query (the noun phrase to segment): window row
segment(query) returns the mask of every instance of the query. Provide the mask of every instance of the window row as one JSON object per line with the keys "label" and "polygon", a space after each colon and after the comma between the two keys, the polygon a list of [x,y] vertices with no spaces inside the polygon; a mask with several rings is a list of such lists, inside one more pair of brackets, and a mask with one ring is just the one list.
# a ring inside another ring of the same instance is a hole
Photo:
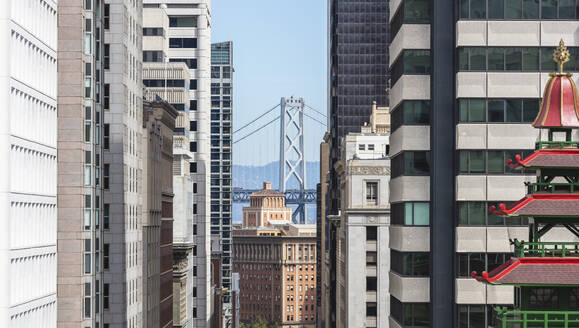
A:
{"label": "window row", "polygon": [[390,254],[391,256],[391,271],[403,276],[419,276],[426,277],[430,275],[430,253],[426,252],[402,252],[391,250]]}
{"label": "window row", "polygon": [[[549,72],[557,71],[556,63],[553,60],[553,55],[554,47],[471,47],[458,48],[459,68],[460,71],[523,71],[534,72],[538,71]],[[575,47],[569,47],[568,49],[571,55],[570,60],[565,66],[566,71],[575,71],[579,70],[579,48]]]}
{"label": "window row", "polygon": [[430,327],[430,303],[404,303],[399,300],[392,295],[390,298],[390,303],[391,317],[404,327]]}
{"label": "window row", "polygon": [[[523,171],[514,169],[507,165],[506,161],[509,159],[514,159],[517,154],[520,154],[523,158],[529,155],[534,151],[531,150],[459,150],[459,166],[458,170],[459,174],[522,174]],[[523,173],[529,173],[527,170]]]}
{"label": "window row", "polygon": [[504,263],[514,255],[511,253],[457,253],[457,277],[471,277],[471,272],[475,271],[479,274],[483,271],[490,272]]}
{"label": "window row", "polygon": [[394,131],[403,125],[428,125],[430,122],[430,100],[403,100],[391,113],[392,121],[391,123],[392,127],[392,131]]}
{"label": "window row", "polygon": [[548,19],[568,19],[570,20],[579,18],[579,1],[575,0],[460,0],[460,19],[490,19],[507,20],[520,19],[527,20]]}
{"label": "window row", "polygon": [[169,41],[169,48],[197,48],[197,38],[170,38]]}
{"label": "window row", "polygon": [[390,67],[391,81],[393,86],[403,74],[413,74],[426,75],[430,74],[431,68],[430,50],[424,50],[409,49],[401,51],[402,52]]}
{"label": "window row", "polygon": [[502,123],[529,123],[533,122],[537,115],[542,100],[538,98],[519,98],[497,99],[472,99],[458,99],[459,111],[459,122]]}
{"label": "window row", "polygon": [[393,17],[390,24],[390,33],[391,41],[394,39],[403,24],[429,24],[431,15],[430,10],[430,4],[431,0],[403,0]]}
{"label": "window row", "polygon": [[186,64],[189,69],[197,69],[197,59],[195,58],[171,58],[170,57],[169,62],[182,62]]}
{"label": "window row", "polygon": [[405,151],[396,155],[392,160],[392,179],[402,175],[411,176],[429,175],[430,171],[430,151]]}
{"label": "window row", "polygon": [[457,210],[458,220],[457,224],[460,226],[524,226],[528,225],[528,219],[519,217],[505,217],[492,214],[488,208],[492,205],[499,205],[488,202],[466,201],[461,202],[457,202]]}
{"label": "window row", "polygon": [[392,224],[412,226],[429,226],[429,217],[430,211],[429,202],[405,202],[401,203],[395,203],[391,205],[392,220]]}

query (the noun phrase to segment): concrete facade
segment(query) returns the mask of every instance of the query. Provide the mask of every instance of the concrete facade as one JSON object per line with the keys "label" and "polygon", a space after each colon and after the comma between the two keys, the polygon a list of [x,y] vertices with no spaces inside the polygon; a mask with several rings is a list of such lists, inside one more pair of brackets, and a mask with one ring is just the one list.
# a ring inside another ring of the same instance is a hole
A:
{"label": "concrete facade", "polygon": [[143,304],[143,327],[156,327],[165,328],[173,326],[173,253],[172,245],[173,219],[173,195],[172,184],[173,146],[172,142],[175,123],[178,113],[173,107],[163,102],[145,102],[143,106],[143,134],[142,141],[143,163],[143,241],[141,245],[143,254],[143,271],[142,288],[144,295],[142,300]]}
{"label": "concrete facade", "polygon": [[57,313],[57,165],[57,90],[57,23],[58,3],[54,1],[3,1],[0,5],[0,29],[3,33],[0,37],[0,115],[0,302],[0,327],[56,327]]}
{"label": "concrete facade", "polygon": [[[174,308],[182,309],[174,323],[180,327],[205,327],[209,325],[211,305],[210,274],[210,223],[209,219],[210,201],[210,167],[209,163],[210,151],[210,113],[211,25],[210,0],[185,1],[177,0],[143,0],[145,9],[162,10],[169,18],[169,27],[166,33],[169,40],[167,55],[169,62],[186,62],[190,76],[187,107],[189,111],[188,133],[190,141],[188,145],[176,140],[176,147],[188,147],[191,158],[181,166],[179,177],[174,178],[175,204],[180,204],[180,208],[175,208],[174,242],[180,239],[183,244],[176,247],[175,261],[186,261],[176,263],[178,277],[174,277],[174,291],[185,297],[175,299]],[[190,252],[194,243],[196,252]]]}
{"label": "concrete facade", "polygon": [[337,233],[336,285],[332,286],[336,291],[338,311],[336,318],[336,327],[389,327],[388,320],[390,312],[390,276],[390,214],[389,197],[390,161],[387,156],[388,134],[373,133],[370,126],[362,127],[362,133],[357,134],[351,133],[344,138],[342,145],[342,159],[337,165],[336,170],[340,175],[341,205],[341,214],[338,222],[336,217]]}
{"label": "concrete facade", "polygon": [[[429,255],[430,266],[427,272],[391,273],[390,289],[392,300],[391,324],[402,327],[402,322],[411,322],[415,326],[444,327],[468,327],[487,326],[493,304],[513,304],[515,297],[514,288],[506,286],[483,286],[472,283],[465,273],[475,263],[469,259],[477,256],[483,258],[483,270],[489,271],[494,267],[492,257],[510,256],[513,247],[507,242],[509,238],[528,239],[526,223],[515,220],[504,222],[488,213],[487,208],[500,200],[516,201],[526,193],[522,183],[535,178],[511,171],[504,164],[507,159],[531,150],[542,136],[529,125],[537,113],[543,88],[553,67],[552,50],[562,37],[569,47],[577,47],[579,23],[574,19],[541,18],[543,13],[537,10],[537,18],[487,18],[493,8],[490,3],[481,16],[465,6],[476,1],[451,1],[413,3],[402,1],[390,1],[390,22],[393,35],[390,51],[391,71],[400,72],[394,79],[390,95],[393,123],[391,155],[393,179],[390,185],[392,209],[391,249],[408,257]],[[445,230],[445,239],[452,241],[454,252],[440,251],[440,227],[431,228],[441,222],[447,226],[450,217],[454,223],[452,229]],[[430,191],[439,189],[452,190],[452,203],[446,202]],[[454,303],[455,308],[443,317],[438,309]],[[451,141],[453,157],[441,142],[446,138]],[[441,158],[453,160],[453,165],[440,167]],[[447,122],[454,128],[441,127],[440,120]],[[558,239],[563,232],[553,231],[552,238]],[[443,280],[448,289],[436,290]],[[446,44],[448,35],[453,35],[451,47]],[[437,263],[446,263],[443,271],[437,269]],[[404,12],[414,12],[413,18],[404,17]],[[522,52],[536,54],[535,61]],[[447,214],[441,216],[439,208],[446,208]],[[504,8],[503,15],[513,8]],[[445,78],[447,73],[452,74],[452,79]],[[454,178],[442,180],[447,174]]]}
{"label": "concrete facade", "polygon": [[142,82],[142,1],[104,0],[105,12],[103,16],[107,21],[104,30],[104,41],[109,50],[109,68],[104,70],[104,83],[109,97],[104,109],[104,122],[109,128],[109,147],[103,156],[103,163],[108,169],[108,188],[105,187],[104,202],[109,209],[110,221],[110,229],[104,233],[104,243],[109,246],[110,266],[103,276],[106,291],[108,287],[108,310],[104,314],[104,325],[111,328],[124,327],[141,327],[143,323],[142,297],[146,294],[142,289],[143,267],[143,252],[140,246],[143,240],[142,189],[142,151],[141,146],[143,117],[142,104],[143,93]]}

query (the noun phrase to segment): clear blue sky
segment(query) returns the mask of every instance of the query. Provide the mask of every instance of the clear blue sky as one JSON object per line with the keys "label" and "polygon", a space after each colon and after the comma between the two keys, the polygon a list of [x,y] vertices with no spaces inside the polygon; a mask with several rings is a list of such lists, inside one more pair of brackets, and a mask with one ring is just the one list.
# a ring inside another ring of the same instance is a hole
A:
{"label": "clear blue sky", "polygon": [[[244,125],[279,102],[282,96],[304,97],[306,103],[325,114],[327,98],[327,26],[326,1],[316,0],[294,0],[290,1],[268,0],[212,0],[212,42],[233,40],[234,70],[234,130]],[[236,144],[233,149],[234,164],[259,165],[279,159],[279,123],[273,123],[267,128]],[[326,128],[310,119],[306,119],[306,156],[308,161],[317,161],[319,157],[319,144]],[[234,141],[259,126],[256,124],[234,135]],[[280,111],[276,110],[259,122],[263,124],[278,116]],[[314,113],[309,113],[325,123],[326,119]]]}

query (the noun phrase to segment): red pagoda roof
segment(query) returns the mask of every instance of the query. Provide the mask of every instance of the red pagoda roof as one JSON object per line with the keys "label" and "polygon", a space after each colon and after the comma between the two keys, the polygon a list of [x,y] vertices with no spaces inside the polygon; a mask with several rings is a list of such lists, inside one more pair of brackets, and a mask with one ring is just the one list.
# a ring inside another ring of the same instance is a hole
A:
{"label": "red pagoda roof", "polygon": [[498,215],[517,216],[577,216],[579,212],[579,194],[531,194],[515,203],[508,209],[505,204],[499,204],[498,209],[495,205],[490,207],[490,211],[494,214]]}
{"label": "red pagoda roof", "polygon": [[522,167],[526,168],[549,167],[574,167],[579,168],[579,149],[539,149],[524,159],[521,159],[521,155],[515,155],[515,161],[508,159],[507,163],[511,168]]}
{"label": "red pagoda roof", "polygon": [[475,271],[471,272],[471,277],[475,278],[476,280],[491,284],[521,285],[525,284],[534,285],[579,285],[579,257],[553,258],[542,258],[531,257],[527,258],[513,258],[489,273],[484,272],[479,276]]}
{"label": "red pagoda roof", "polygon": [[562,39],[553,55],[554,61],[558,63],[559,69],[559,73],[551,73],[545,88],[539,113],[532,125],[537,128],[568,128],[579,127],[579,103],[578,99],[577,88],[572,78],[572,73],[563,73],[563,64],[569,61],[570,54]]}

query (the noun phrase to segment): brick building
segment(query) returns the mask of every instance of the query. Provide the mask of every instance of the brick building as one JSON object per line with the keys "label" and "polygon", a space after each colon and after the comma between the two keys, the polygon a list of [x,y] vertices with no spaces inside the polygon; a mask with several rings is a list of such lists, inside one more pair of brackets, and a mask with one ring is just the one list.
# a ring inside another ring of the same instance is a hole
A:
{"label": "brick building", "polygon": [[[290,223],[291,209],[285,207],[283,194],[271,190],[269,183],[264,183],[264,189],[250,195],[250,207],[244,208],[244,223],[241,229],[233,229],[233,271],[239,273],[240,305],[240,320],[245,323],[261,317],[271,323],[279,324],[283,327],[307,327],[315,325],[316,315],[315,297],[316,293],[316,225],[298,225]],[[260,214],[254,217],[260,221],[249,220],[249,213]]]}

